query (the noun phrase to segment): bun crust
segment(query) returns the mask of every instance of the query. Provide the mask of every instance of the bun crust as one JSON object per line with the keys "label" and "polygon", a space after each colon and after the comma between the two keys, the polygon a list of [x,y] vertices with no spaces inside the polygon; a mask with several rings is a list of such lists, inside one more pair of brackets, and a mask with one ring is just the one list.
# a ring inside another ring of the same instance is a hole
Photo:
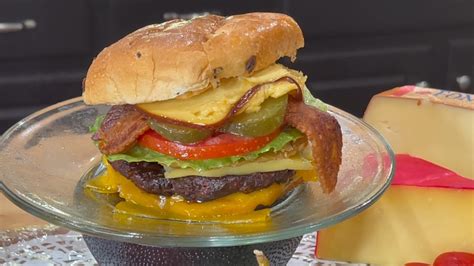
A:
{"label": "bun crust", "polygon": [[83,84],[83,99],[88,104],[134,104],[172,99],[185,93],[204,89],[211,84],[215,86],[219,79],[248,75],[272,64],[281,57],[288,56],[293,60],[296,56],[296,51],[304,45],[303,35],[297,23],[288,15],[273,13],[251,13],[226,17],[211,15],[188,20],[173,20],[161,24],[149,25],[130,34],[103,50],[92,63]]}

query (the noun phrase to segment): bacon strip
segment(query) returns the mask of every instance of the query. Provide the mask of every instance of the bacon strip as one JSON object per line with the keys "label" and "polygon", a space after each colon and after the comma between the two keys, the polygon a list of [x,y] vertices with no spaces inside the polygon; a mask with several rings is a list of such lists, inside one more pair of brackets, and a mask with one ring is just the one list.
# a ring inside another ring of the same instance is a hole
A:
{"label": "bacon strip", "polygon": [[338,173],[342,158],[342,135],[340,126],[335,118],[329,114],[307,105],[302,101],[297,101],[290,99],[288,105],[288,110],[285,119],[288,124],[296,128],[305,134],[312,147],[313,163],[320,181],[323,192],[328,193],[332,192],[336,186]]}
{"label": "bacon strip", "polygon": [[144,114],[136,110],[136,108],[132,105],[118,105],[112,107],[107,114],[99,130],[93,138],[99,142],[99,148],[102,153],[108,155],[122,152],[127,150],[133,146],[139,136],[146,132],[149,128],[147,121],[148,117]]}

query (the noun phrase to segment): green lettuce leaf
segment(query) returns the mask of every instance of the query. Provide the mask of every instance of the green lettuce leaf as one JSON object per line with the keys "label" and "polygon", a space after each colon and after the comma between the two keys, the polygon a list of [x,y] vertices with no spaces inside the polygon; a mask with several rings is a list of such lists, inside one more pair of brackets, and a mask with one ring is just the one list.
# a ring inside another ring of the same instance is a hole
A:
{"label": "green lettuce leaf", "polygon": [[242,160],[254,160],[264,153],[272,152],[276,152],[282,149],[287,144],[303,136],[303,134],[294,128],[288,128],[277,136],[277,137],[261,149],[244,155],[213,159],[201,160],[180,160],[170,156],[162,154],[146,148],[137,145],[124,154],[115,154],[107,156],[107,159],[111,161],[122,160],[129,162],[138,162],[142,161],[151,162],[156,162],[169,167],[184,168],[191,168],[198,171],[202,171],[227,166]]}
{"label": "green lettuce leaf", "polygon": [[96,117],[94,124],[93,123],[90,127],[89,125],[89,132],[92,133],[96,133],[99,129],[105,117],[105,115],[100,115]]}
{"label": "green lettuce leaf", "polygon": [[305,104],[308,105],[312,106],[322,111],[326,112],[327,110],[328,109],[326,104],[320,100],[314,97],[306,86],[305,85],[302,89],[303,97]]}

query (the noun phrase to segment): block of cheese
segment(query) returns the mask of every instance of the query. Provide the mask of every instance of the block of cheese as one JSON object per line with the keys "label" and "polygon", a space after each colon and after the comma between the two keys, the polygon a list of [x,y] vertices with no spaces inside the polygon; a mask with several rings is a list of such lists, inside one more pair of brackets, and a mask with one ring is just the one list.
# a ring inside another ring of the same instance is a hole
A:
{"label": "block of cheese", "polygon": [[409,154],[430,161],[454,171],[463,176],[474,179],[474,95],[457,92],[434,89],[421,88],[412,86],[404,86],[387,91],[374,96],[371,100],[364,115],[364,120],[376,128],[387,140],[391,145],[395,153]]}
{"label": "block of cheese", "polygon": [[360,214],[339,224],[318,232],[316,257],[326,259],[366,263],[381,265],[403,265],[409,262],[433,262],[438,255],[447,252],[454,251],[474,253],[474,180],[464,178],[449,170],[436,165],[422,159],[405,155],[396,155],[396,161],[397,167],[395,177],[391,186],[378,202]]}

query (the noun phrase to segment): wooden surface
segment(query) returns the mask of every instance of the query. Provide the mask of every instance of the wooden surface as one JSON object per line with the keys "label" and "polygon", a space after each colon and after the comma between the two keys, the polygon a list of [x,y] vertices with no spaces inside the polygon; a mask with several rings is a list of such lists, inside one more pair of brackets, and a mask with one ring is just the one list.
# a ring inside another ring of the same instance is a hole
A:
{"label": "wooden surface", "polygon": [[11,229],[15,229],[28,226],[37,225],[44,225],[48,223],[44,221],[29,214],[18,207],[11,202],[0,192],[0,231]]}

